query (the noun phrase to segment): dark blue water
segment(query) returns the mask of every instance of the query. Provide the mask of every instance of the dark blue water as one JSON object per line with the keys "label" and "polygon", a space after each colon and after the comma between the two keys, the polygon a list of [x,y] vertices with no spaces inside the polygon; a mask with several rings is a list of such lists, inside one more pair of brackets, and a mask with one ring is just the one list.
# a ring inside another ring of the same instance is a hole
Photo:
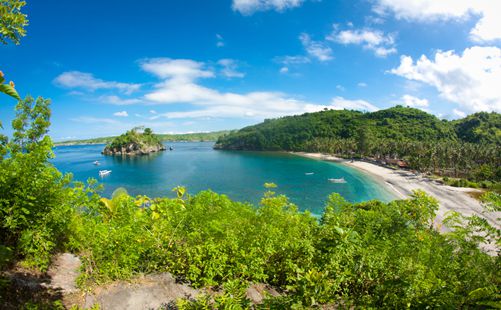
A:
{"label": "dark blue water", "polygon": [[[302,210],[308,209],[317,214],[322,212],[326,199],[331,192],[338,192],[349,201],[356,202],[374,199],[388,201],[395,198],[372,178],[352,168],[339,164],[310,159],[283,153],[220,151],[212,149],[213,143],[207,142],[199,143],[170,143],[166,145],[174,147],[174,151],[167,151],[151,155],[126,157],[100,155],[104,145],[59,146],[55,148],[56,158],[52,161],[60,171],[73,173],[75,180],[85,181],[89,178],[95,178],[104,184],[104,195],[108,196],[118,187],[124,187],[132,195],[144,194],[151,197],[172,196],[171,189],[179,185],[186,186],[191,194],[208,189],[227,195],[234,200],[258,203],[265,190],[263,186],[264,182],[272,182],[278,185],[277,193],[286,195]],[[347,183],[337,184],[329,182],[327,178],[340,178],[344,177]],[[112,170],[111,174],[103,178],[98,177],[99,170]],[[92,164],[97,160],[101,162],[100,167]],[[312,172],[315,174],[305,175]]]}

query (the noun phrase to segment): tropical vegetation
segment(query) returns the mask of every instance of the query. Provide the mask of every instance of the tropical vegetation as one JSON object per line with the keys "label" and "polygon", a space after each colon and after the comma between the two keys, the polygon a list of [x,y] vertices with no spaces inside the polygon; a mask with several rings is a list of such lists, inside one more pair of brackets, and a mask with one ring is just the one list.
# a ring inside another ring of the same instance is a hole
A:
{"label": "tropical vegetation", "polygon": [[395,159],[403,159],[410,168],[424,172],[446,176],[446,181],[458,185],[474,185],[491,187],[493,182],[501,182],[501,115],[494,112],[488,113],[482,112],[471,115],[463,119],[453,121],[441,120],[434,116],[418,109],[400,106],[369,113],[345,110],[327,110],[319,112],[268,120],[258,125],[250,126],[224,136],[217,141],[216,147],[223,149],[322,152],[350,158],[364,158],[381,162],[388,162]]}
{"label": "tropical vegetation", "polygon": [[[47,270],[53,254],[64,250],[75,253],[83,259],[83,273],[78,283],[84,288],[118,279],[128,279],[139,274],[157,272],[171,272],[180,280],[196,287],[210,287],[223,290],[222,295],[201,296],[196,300],[178,302],[181,309],[238,307],[247,309],[252,306],[243,292],[252,283],[266,283],[276,288],[282,295],[267,298],[261,307],[281,309],[315,307],[322,305],[349,307],[424,308],[429,307],[458,308],[499,306],[499,256],[489,256],[480,249],[480,244],[493,240],[499,242],[499,231],[477,216],[467,218],[452,212],[445,223],[455,231],[441,234],[431,226],[439,204],[424,193],[417,191],[411,199],[386,203],[372,201],[352,205],[336,194],[331,195],[320,220],[306,212],[300,212],[286,197],[273,192],[275,185],[269,182],[260,204],[256,206],[232,201],[225,196],[207,191],[189,197],[183,187],[176,188],[177,198],[151,198],[143,196],[132,197],[123,189],[116,190],[111,199],[100,197],[100,187],[95,180],[84,183],[71,183],[71,175],[63,175],[49,163],[52,144],[47,132],[50,112],[48,99],[28,97],[17,104],[13,138],[2,145],[0,184],[0,253],[2,268],[7,268],[17,261],[26,267]],[[485,203],[499,211],[499,197],[491,193]],[[9,282],[4,280],[1,285],[8,287]]]}
{"label": "tropical vegetation", "polygon": [[[68,251],[79,255],[84,262],[79,284],[82,288],[92,289],[93,285],[119,279],[128,279],[138,274],[154,272],[170,272],[183,281],[195,287],[210,287],[220,294],[201,296],[195,300],[180,300],[177,306],[182,309],[212,309],[233,308],[296,309],[316,307],[367,308],[501,308],[499,255],[487,255],[479,246],[492,240],[499,243],[500,232],[478,216],[466,217],[452,212],[444,222],[452,231],[441,234],[431,226],[438,206],[434,199],[421,192],[416,192],[410,199],[383,203],[375,200],[352,205],[336,193],[330,196],[320,219],[301,211],[285,197],[274,192],[276,185],[269,183],[258,206],[233,201],[222,195],[207,190],[190,197],[183,187],[174,188],[177,198],[151,198],[143,196],[132,197],[123,189],[119,189],[108,199],[100,196],[101,186],[92,178],[87,183],[73,182],[71,174],[62,174],[50,162],[53,144],[48,134],[50,123],[50,99],[27,97],[16,104],[16,115],[12,123],[13,135],[0,139],[0,272],[17,265],[45,272],[56,252]],[[24,304],[17,296],[26,292],[15,288],[10,278],[0,273],[0,306],[12,306],[11,301],[19,302],[15,306],[22,309],[63,309],[61,302],[48,304],[35,299]],[[244,292],[251,283],[267,283],[280,291],[280,296],[266,298],[262,305],[251,305]],[[499,211],[499,194],[491,193],[482,197],[488,210]],[[432,136],[436,134],[453,135],[445,125],[422,134]],[[0,2],[0,9],[20,1],[5,0]],[[156,141],[151,132],[145,129],[143,134]],[[289,144],[297,143],[297,135],[292,135]],[[347,118],[356,113],[343,112]],[[279,146],[280,139],[272,143]],[[138,133],[131,133],[124,140]]]}

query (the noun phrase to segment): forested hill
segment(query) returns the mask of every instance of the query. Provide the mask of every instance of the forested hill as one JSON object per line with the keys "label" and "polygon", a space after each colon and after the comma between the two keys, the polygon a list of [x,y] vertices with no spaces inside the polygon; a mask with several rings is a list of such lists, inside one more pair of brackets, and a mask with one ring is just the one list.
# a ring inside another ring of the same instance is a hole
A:
{"label": "forested hill", "polygon": [[240,130],[221,137],[217,142],[216,147],[223,149],[246,150],[274,150],[297,151],[309,151],[312,146],[312,141],[340,140],[353,141],[367,140],[372,141],[416,141],[420,142],[439,141],[485,143],[501,145],[501,115],[497,113],[477,113],[460,120],[453,121],[441,120],[435,116],[417,109],[399,106],[370,113],[363,113],[358,111],[340,110],[327,110],[295,116],[284,117],[265,121],[257,125],[246,127]]}
{"label": "forested hill", "polygon": [[[230,133],[230,131],[216,131],[214,132],[186,133],[184,134],[155,134],[161,141],[176,142],[183,141],[196,142],[211,141],[215,141],[222,135]],[[101,137],[99,138],[86,139],[78,140],[70,140],[66,141],[56,142],[55,145],[68,145],[91,144],[107,144],[117,137]]]}

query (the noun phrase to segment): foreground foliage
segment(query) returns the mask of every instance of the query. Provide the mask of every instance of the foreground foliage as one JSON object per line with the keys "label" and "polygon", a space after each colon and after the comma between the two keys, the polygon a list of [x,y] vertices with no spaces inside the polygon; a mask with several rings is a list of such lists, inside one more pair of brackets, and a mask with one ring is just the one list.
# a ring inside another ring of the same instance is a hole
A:
{"label": "foreground foliage", "polygon": [[[131,277],[135,274],[168,271],[195,287],[221,287],[234,292],[214,299],[206,295],[197,301],[198,305],[210,304],[216,308],[236,304],[248,307],[249,301],[239,293],[250,283],[267,283],[281,290],[286,295],[266,301],[286,308],[332,304],[393,308],[416,307],[435,307],[456,308],[499,302],[499,258],[489,256],[479,250],[478,245],[487,237],[499,237],[499,232],[490,228],[477,218],[470,219],[467,226],[452,233],[442,235],[430,226],[438,207],[435,200],[418,191],[410,200],[385,203],[374,201],[357,204],[348,203],[338,194],[331,195],[320,221],[307,212],[302,213],[284,197],[266,191],[259,208],[229,200],[226,196],[207,191],[191,196],[185,196],[183,188],[177,188],[178,198],[149,199],[143,196],[131,197],[123,190],[117,191],[110,200],[102,200],[88,187],[86,195],[91,197],[75,218],[72,225],[78,228],[71,241],[72,248],[84,259],[85,273],[81,280],[83,285]],[[182,302],[183,308],[197,307],[189,302]],[[477,238],[479,230],[486,232],[483,238]],[[85,194],[85,187],[78,189]]]}

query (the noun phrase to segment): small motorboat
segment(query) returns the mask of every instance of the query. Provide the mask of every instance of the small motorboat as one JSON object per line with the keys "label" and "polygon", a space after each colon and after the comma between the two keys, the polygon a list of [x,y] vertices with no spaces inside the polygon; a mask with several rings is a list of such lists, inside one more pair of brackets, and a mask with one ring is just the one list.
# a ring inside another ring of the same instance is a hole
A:
{"label": "small motorboat", "polygon": [[171,145],[169,148],[170,151],[173,151],[174,149]]}
{"label": "small motorboat", "polygon": [[99,172],[99,176],[102,177],[109,175],[112,171],[110,170],[100,170]]}
{"label": "small motorboat", "polygon": [[315,173],[311,172],[307,172],[307,173],[304,174],[306,175],[312,175]]}
{"label": "small motorboat", "polygon": [[100,165],[100,162],[96,160],[96,161],[93,162],[93,164],[97,166]]}
{"label": "small motorboat", "polygon": [[347,183],[347,182],[344,178],[344,177],[340,178],[329,178],[328,180],[332,183]]}

